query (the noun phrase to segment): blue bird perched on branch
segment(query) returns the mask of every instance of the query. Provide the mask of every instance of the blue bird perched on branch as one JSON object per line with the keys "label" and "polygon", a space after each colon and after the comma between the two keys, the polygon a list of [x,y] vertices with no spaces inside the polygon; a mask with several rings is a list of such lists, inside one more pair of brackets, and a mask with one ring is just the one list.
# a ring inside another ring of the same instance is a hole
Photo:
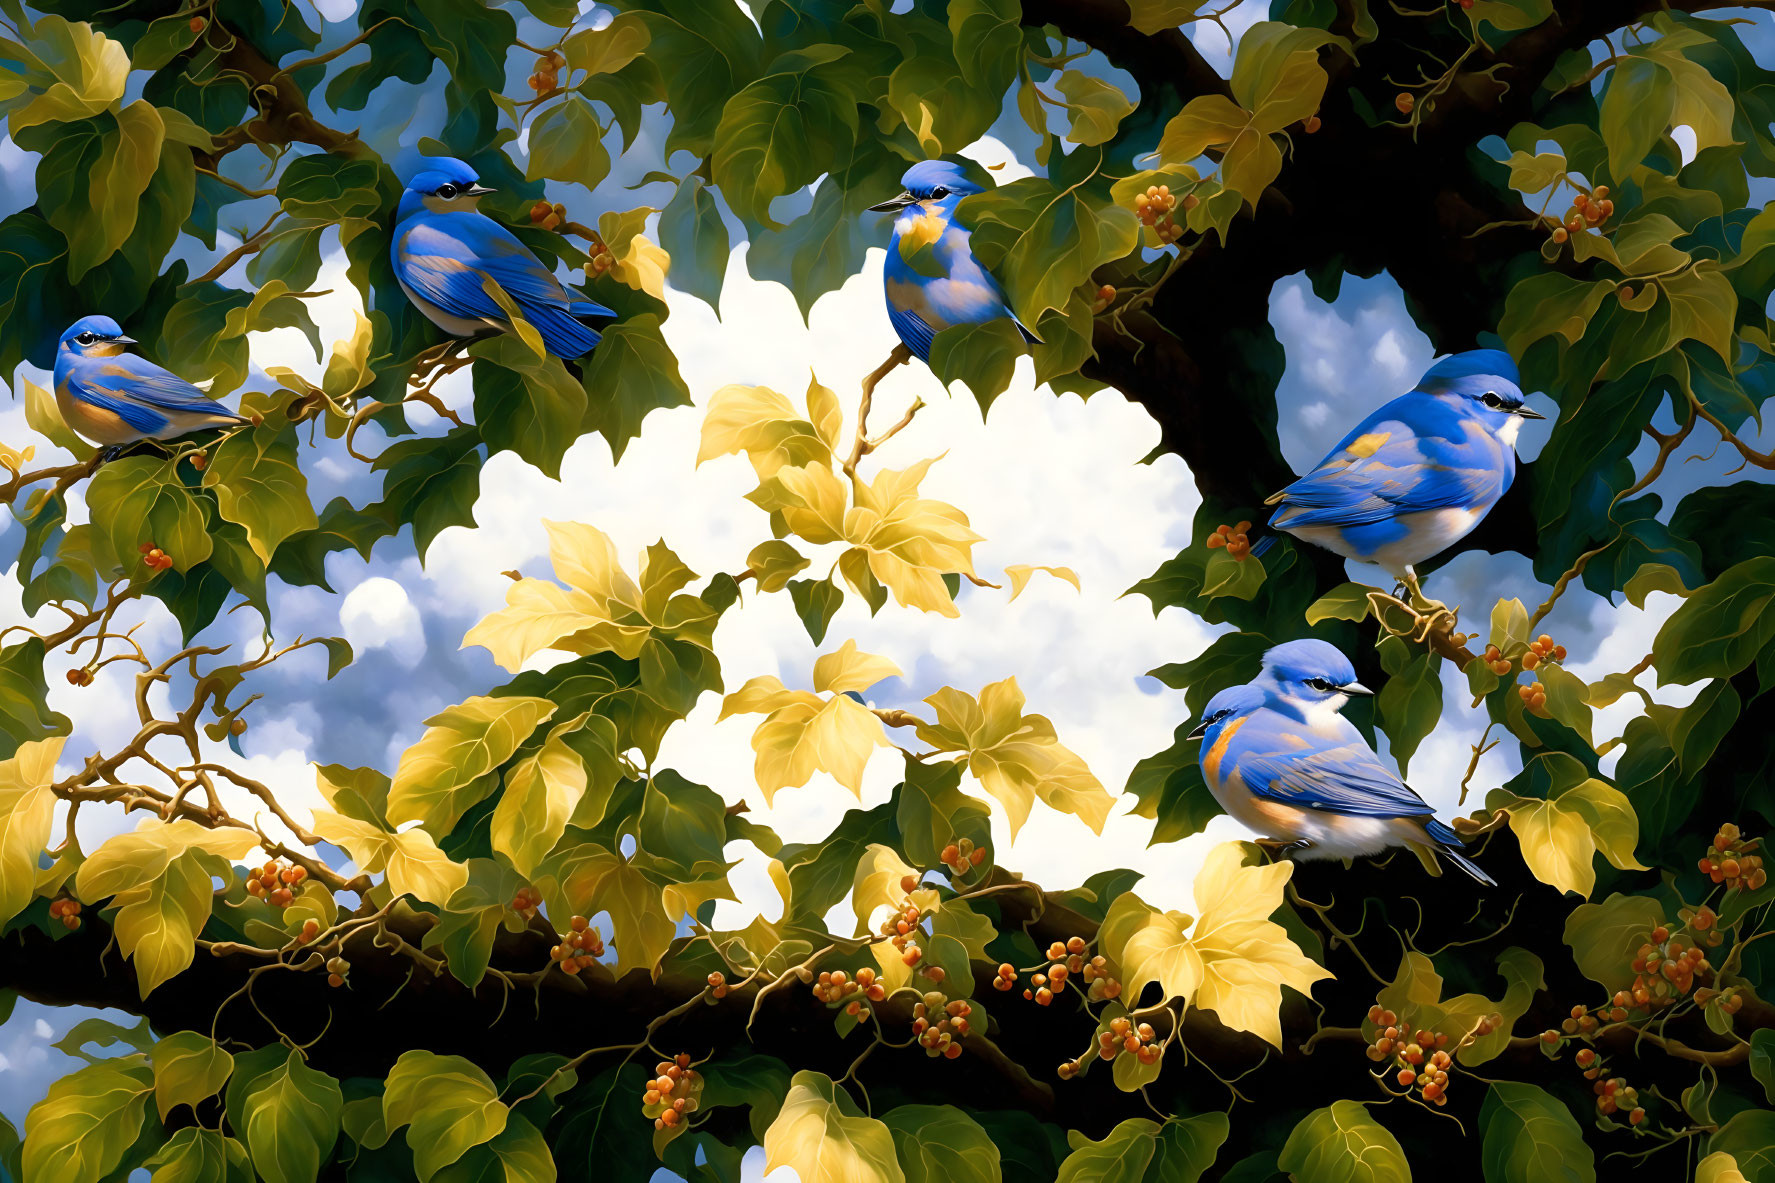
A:
{"label": "blue bird perched on branch", "polygon": [[[1511,486],[1516,471],[1515,443],[1523,420],[1546,418],[1526,405],[1516,364],[1503,350],[1480,349],[1454,355],[1433,365],[1410,392],[1392,400],[1363,420],[1310,472],[1265,502],[1277,506],[1269,525],[1353,560],[1378,564],[1422,598],[1414,568],[1469,534]],[[1260,555],[1275,539],[1266,538],[1253,551]]]}
{"label": "blue bird perched on branch", "polygon": [[209,397],[201,388],[143,357],[125,352],[134,342],[110,316],[92,315],[75,322],[59,339],[54,370],[54,390],[60,412],[70,428],[89,441],[106,447],[109,455],[126,445],[145,439],[166,440],[205,428],[247,425],[250,421]]}
{"label": "blue bird perched on branch", "polygon": [[512,331],[510,308],[536,329],[550,355],[569,360],[585,356],[598,344],[600,336],[583,318],[613,318],[614,311],[565,287],[512,232],[478,210],[479,199],[495,190],[481,185],[475,169],[459,159],[427,156],[420,171],[410,177],[398,208],[390,254],[396,275],[409,300],[432,322],[454,337],[469,337],[491,330]]}
{"label": "blue bird perched on branch", "polygon": [[1495,886],[1495,880],[1459,851],[1465,843],[1453,829],[1436,819],[1430,806],[1387,768],[1341,711],[1351,695],[1369,695],[1346,656],[1327,642],[1310,639],[1281,644],[1265,652],[1261,674],[1249,684],[1227,688],[1210,700],[1192,737],[1203,741],[1198,763],[1207,786],[1229,815],[1298,859],[1347,858],[1377,854],[1394,845],[1410,848],[1433,874],[1440,874],[1436,857],[1447,858],[1484,885]]}
{"label": "blue bird perched on branch", "polygon": [[1027,343],[1040,343],[1039,338],[1018,320],[1006,302],[1002,289],[975,257],[970,246],[970,232],[955,221],[956,208],[964,197],[983,192],[957,165],[940,159],[916,163],[901,177],[905,189],[899,196],[868,208],[873,211],[898,213],[884,268],[885,293],[890,320],[905,350],[928,364],[934,335],[945,328],[1009,318]]}

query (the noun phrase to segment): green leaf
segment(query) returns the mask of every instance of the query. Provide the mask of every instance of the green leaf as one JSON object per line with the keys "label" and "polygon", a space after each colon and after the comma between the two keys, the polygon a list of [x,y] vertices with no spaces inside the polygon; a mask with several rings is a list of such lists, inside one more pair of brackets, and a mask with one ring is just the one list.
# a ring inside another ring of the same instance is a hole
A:
{"label": "green leaf", "polygon": [[961,792],[959,786],[966,762],[914,759],[906,757],[905,778],[898,792],[896,817],[907,859],[917,867],[935,869],[939,864],[939,855],[945,846],[964,837],[981,847],[990,845],[990,816],[985,804]]}
{"label": "green leaf", "polygon": [[154,1087],[158,1111],[162,1121],[178,1105],[188,1105],[195,1111],[198,1103],[218,1093],[232,1071],[233,1057],[207,1036],[191,1030],[173,1033],[155,1043],[149,1054],[154,1073]]}
{"label": "green leaf", "polygon": [[1132,1118],[1120,1122],[1101,1141],[1093,1142],[1077,1131],[1068,1134],[1072,1151],[1061,1164],[1056,1183],[1141,1183],[1157,1149],[1156,1136],[1160,1128],[1157,1123],[1143,1118]]}
{"label": "green leaf", "polygon": [[1614,893],[1599,903],[1583,903],[1573,910],[1565,925],[1564,938],[1580,971],[1612,993],[1631,986],[1635,975],[1630,966],[1639,946],[1646,941],[1651,930],[1663,922],[1663,907],[1657,900],[1647,897]]}
{"label": "green leaf", "polygon": [[152,1090],[151,1073],[144,1057],[134,1055],[90,1064],[51,1083],[46,1097],[31,1108],[26,1119],[22,1161],[24,1178],[34,1183],[97,1183],[117,1168],[144,1129],[147,1099]]}
{"label": "green leaf", "polygon": [[661,247],[669,253],[672,263],[670,278],[671,284],[717,308],[730,255],[730,237],[713,191],[707,187],[701,178],[693,175],[680,182],[672,198],[661,213],[658,226]]}
{"label": "green leaf", "polygon": [[1360,622],[1367,616],[1369,608],[1368,593],[1374,589],[1366,585],[1346,581],[1317,600],[1306,609],[1305,618],[1309,625],[1315,625],[1331,619],[1347,620]]}
{"label": "green leaf", "polygon": [[402,755],[388,795],[387,818],[394,826],[417,820],[435,835],[448,835],[462,814],[495,787],[482,780],[511,757],[532,731],[555,713],[556,706],[545,699],[517,696],[495,698],[476,695],[426,720],[427,732]]}
{"label": "green leaf", "polygon": [[308,1066],[300,1054],[278,1044],[239,1056],[227,1092],[226,1107],[230,1124],[244,1139],[257,1172],[267,1183],[311,1183],[330,1154],[339,1132],[343,1095],[337,1080]]}
{"label": "green leaf", "polygon": [[1669,71],[1643,58],[1630,56],[1618,63],[1611,73],[1600,100],[1598,126],[1607,148],[1610,175],[1618,181],[1629,179],[1633,168],[1640,164],[1669,126],[1675,103],[1675,90]]}
{"label": "green leaf", "polygon": [[1338,1100],[1305,1116],[1292,1130],[1276,1162],[1297,1183],[1411,1183],[1411,1170],[1404,1152],[1395,1136],[1373,1119],[1366,1107],[1352,1100]]}
{"label": "green leaf", "polygon": [[815,646],[823,643],[829,624],[844,600],[843,590],[829,578],[824,580],[791,580],[788,585],[793,605]]}
{"label": "green leaf", "polygon": [[172,568],[183,574],[207,559],[213,546],[202,507],[181,481],[172,461],[144,456],[130,456],[109,462],[93,477],[86,492],[93,525],[94,563],[109,576],[146,572],[139,547],[152,542],[172,560]]}
{"label": "green leaf", "polygon": [[1139,761],[1131,771],[1125,791],[1138,799],[1134,813],[1157,820],[1152,839],[1153,843],[1175,841],[1202,832],[1210,822],[1224,812],[1205,782],[1199,767],[1199,741],[1186,739],[1195,724],[1187,722],[1176,728],[1172,745],[1166,750]]}
{"label": "green leaf", "polygon": [[1262,562],[1250,557],[1236,558],[1223,549],[1217,549],[1207,561],[1201,594],[1205,599],[1225,596],[1246,601],[1251,600],[1261,588],[1266,578],[1266,572]]}
{"label": "green leaf", "polygon": [[726,840],[725,820],[726,802],[709,788],[689,781],[671,769],[662,769],[649,779],[643,795],[638,834],[639,847],[660,864],[681,871],[686,878],[705,876],[711,863],[725,871],[722,851]]}
{"label": "green leaf", "polygon": [[420,1048],[403,1052],[388,1075],[383,1102],[384,1121],[389,1132],[408,1124],[407,1143],[414,1152],[415,1168],[423,1183],[474,1147],[492,1140],[507,1127],[508,1112],[489,1076],[471,1062],[458,1056],[441,1056]]}
{"label": "green leaf", "polygon": [[1000,1183],[1000,1152],[990,1136],[972,1117],[952,1105],[903,1105],[887,1112],[882,1119],[891,1132],[906,1183]]}
{"label": "green leaf", "polygon": [[1771,1105],[1775,1105],[1775,1029],[1761,1028],[1753,1033],[1750,1040],[1751,1047],[1749,1065],[1752,1076],[1762,1085],[1766,1098]]}
{"label": "green leaf", "polygon": [[253,551],[262,564],[269,565],[278,547],[290,536],[319,527],[319,520],[309,499],[307,481],[297,462],[297,437],[294,427],[286,422],[278,426],[268,414],[261,426],[239,430],[215,448],[203,475],[203,487],[215,491],[219,515],[243,527]]}
{"label": "green leaf", "polygon": [[1128,255],[1138,243],[1140,223],[1130,208],[1092,203],[1079,188],[1064,192],[1045,178],[1025,178],[963,200],[958,213],[959,221],[973,227],[973,244],[983,263],[1001,273],[1017,317],[1026,325],[1037,325],[1049,309],[1064,310],[1074,289],[1089,282],[1095,268]]}
{"label": "green leaf", "polygon": [[680,373],[676,357],[661,335],[658,318],[651,312],[615,323],[603,331],[603,339],[584,366],[584,386],[590,401],[583,430],[600,432],[610,445],[614,459],[620,459],[628,443],[639,435],[644,418],[655,409],[692,405],[688,390]]}
{"label": "green leaf", "polygon": [[1584,1140],[1581,1127],[1566,1106],[1536,1085],[1511,1081],[1494,1081],[1480,1111],[1481,1157],[1486,1183],[1595,1183],[1594,1153]]}
{"label": "green leaf", "polygon": [[768,75],[740,90],[724,107],[715,136],[711,173],[732,211],[750,226],[781,227],[770,215],[770,201],[809,184],[856,138],[858,127],[857,98],[841,79],[850,64],[840,64],[849,51],[839,46],[827,45],[785,54],[778,64],[789,63],[792,68]]}
{"label": "green leaf", "polygon": [[1407,776],[1408,763],[1412,755],[1441,719],[1443,699],[1440,671],[1442,659],[1432,651],[1414,656],[1399,673],[1389,678],[1380,691],[1378,702],[1381,726],[1389,739],[1389,751],[1398,764],[1401,777]]}
{"label": "green leaf", "polygon": [[1023,339],[1014,323],[1006,317],[981,323],[951,326],[935,334],[930,351],[930,368],[944,384],[959,380],[965,382],[984,413],[996,398],[1008,388],[1014,374],[1017,357],[1026,350]]}
{"label": "green leaf", "polygon": [[1155,1156],[1143,1183],[1197,1183],[1213,1165],[1230,1132],[1230,1121],[1225,1113],[1211,1112],[1168,1121],[1159,1129]]}
{"label": "green leaf", "polygon": [[437,1183],[554,1183],[557,1178],[556,1166],[547,1141],[534,1124],[521,1115],[513,1113],[502,1131],[489,1141],[468,1151],[460,1160],[445,1167],[435,1176]]}
{"label": "green leaf", "polygon": [[587,408],[586,389],[569,374],[560,360],[547,354],[538,355],[513,334],[502,334],[470,347],[478,362],[472,367],[475,393],[475,419],[491,453],[509,449],[553,479],[559,479],[562,457],[583,432]]}
{"label": "green leaf", "polygon": [[73,23],[56,14],[47,14],[37,18],[30,28],[30,45],[17,47],[6,55],[20,66],[24,85],[8,92],[8,101],[1,105],[13,134],[42,122],[65,123],[101,113],[124,95],[131,64],[123,46],[84,22]]}
{"label": "green leaf", "polygon": [[142,1165],[152,1171],[150,1183],[254,1183],[254,1173],[246,1148],[237,1140],[216,1130],[189,1126],[178,1130]]}
{"label": "green leaf", "polygon": [[1770,609],[1775,597],[1775,557],[1761,556],[1737,563],[1684,601],[1659,629],[1651,649],[1659,685],[1731,677],[1749,666],[1775,637],[1775,612]]}
{"label": "green leaf", "polygon": [[536,181],[544,178],[583,185],[588,190],[596,188],[609,173],[610,159],[603,143],[604,130],[591,106],[577,94],[569,93],[562,102],[549,108],[532,123],[529,136],[529,156],[526,168],[526,180]]}
{"label": "green leaf", "polygon": [[10,759],[21,744],[72,733],[72,721],[47,707],[48,688],[44,672],[45,647],[41,638],[32,637],[21,642],[0,648],[0,759]]}
{"label": "green leaf", "polygon": [[1134,105],[1120,89],[1108,82],[1075,69],[1066,69],[1055,84],[1056,88],[1065,98],[1070,120],[1070,127],[1066,137],[1069,141],[1086,146],[1102,145],[1114,138],[1121,122],[1135,110]]}
{"label": "green leaf", "polygon": [[435,535],[451,525],[474,526],[473,507],[480,493],[479,476],[484,459],[480,451],[481,440],[477,428],[457,429],[442,438],[422,438],[396,443],[377,456],[373,468],[386,471],[382,501],[363,511],[380,517],[394,529],[411,521],[416,552],[422,561]]}

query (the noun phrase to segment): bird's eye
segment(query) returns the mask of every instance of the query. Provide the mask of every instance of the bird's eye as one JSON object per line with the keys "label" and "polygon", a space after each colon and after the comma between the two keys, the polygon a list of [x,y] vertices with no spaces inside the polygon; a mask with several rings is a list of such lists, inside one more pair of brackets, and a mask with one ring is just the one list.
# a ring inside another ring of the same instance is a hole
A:
{"label": "bird's eye", "polygon": [[1305,680],[1305,685],[1311,688],[1322,691],[1332,691],[1338,689],[1335,684],[1324,678],[1314,677]]}
{"label": "bird's eye", "polygon": [[942,199],[949,195],[949,190],[945,187],[937,187],[932,192],[932,196],[937,199]]}
{"label": "bird's eye", "polygon": [[437,196],[447,199],[454,197],[457,192],[457,187],[451,183],[445,183],[439,187],[436,191]]}
{"label": "bird's eye", "polygon": [[76,341],[82,345],[91,345],[96,339],[93,333],[87,332],[83,332],[77,336]]}
{"label": "bird's eye", "polygon": [[1481,400],[1486,406],[1495,409],[1501,409],[1503,406],[1503,401],[1497,393],[1493,392],[1487,392],[1482,396]]}

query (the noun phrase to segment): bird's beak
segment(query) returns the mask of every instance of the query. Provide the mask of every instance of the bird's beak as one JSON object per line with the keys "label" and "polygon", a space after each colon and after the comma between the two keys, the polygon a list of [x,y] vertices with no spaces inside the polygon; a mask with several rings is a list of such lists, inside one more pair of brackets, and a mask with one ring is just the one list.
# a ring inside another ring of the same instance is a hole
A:
{"label": "bird's beak", "polygon": [[1205,737],[1210,724],[1205,718],[1201,723],[1186,736],[1186,741],[1193,740],[1199,740]]}
{"label": "bird's beak", "polygon": [[1515,414],[1526,420],[1545,420],[1547,416],[1525,405],[1516,409]]}
{"label": "bird's beak", "polygon": [[1353,682],[1341,685],[1338,689],[1346,695],[1362,697],[1370,697],[1374,695],[1374,691],[1358,682]]}
{"label": "bird's beak", "polygon": [[464,194],[468,196],[481,196],[492,193],[497,191],[496,188],[484,186],[476,183],[464,190]]}
{"label": "bird's beak", "polygon": [[111,339],[114,343],[122,345],[130,345],[139,343],[137,340],[126,335],[120,335]]}
{"label": "bird's beak", "polygon": [[915,203],[916,200],[910,192],[903,192],[897,196],[882,203],[868,207],[869,212],[894,212],[905,208]]}

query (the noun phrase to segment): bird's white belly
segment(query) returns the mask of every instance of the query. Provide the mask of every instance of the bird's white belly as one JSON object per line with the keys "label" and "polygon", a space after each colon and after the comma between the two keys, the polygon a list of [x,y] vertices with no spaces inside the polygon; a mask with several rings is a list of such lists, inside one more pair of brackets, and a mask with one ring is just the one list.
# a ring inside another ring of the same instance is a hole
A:
{"label": "bird's white belly", "polygon": [[446,332],[459,337],[469,337],[485,331],[489,327],[504,330],[509,327],[503,322],[486,319],[469,319],[456,316],[440,308],[417,293],[397,275],[397,281],[410,302],[417,308],[433,323]]}
{"label": "bird's white belly", "polygon": [[1208,780],[1210,790],[1227,814],[1261,837],[1285,841],[1305,841],[1311,846],[1292,855],[1296,859],[1350,858],[1375,854],[1401,842],[1398,819],[1362,817],[1328,812],[1261,798],[1250,793],[1235,775],[1227,781]]}
{"label": "bird's white belly", "polygon": [[1468,508],[1448,507],[1399,515],[1399,521],[1409,531],[1403,538],[1380,548],[1369,557],[1368,561],[1377,563],[1395,574],[1400,574],[1405,566],[1413,565],[1440,553],[1472,531],[1490,507],[1489,503],[1482,506]]}

